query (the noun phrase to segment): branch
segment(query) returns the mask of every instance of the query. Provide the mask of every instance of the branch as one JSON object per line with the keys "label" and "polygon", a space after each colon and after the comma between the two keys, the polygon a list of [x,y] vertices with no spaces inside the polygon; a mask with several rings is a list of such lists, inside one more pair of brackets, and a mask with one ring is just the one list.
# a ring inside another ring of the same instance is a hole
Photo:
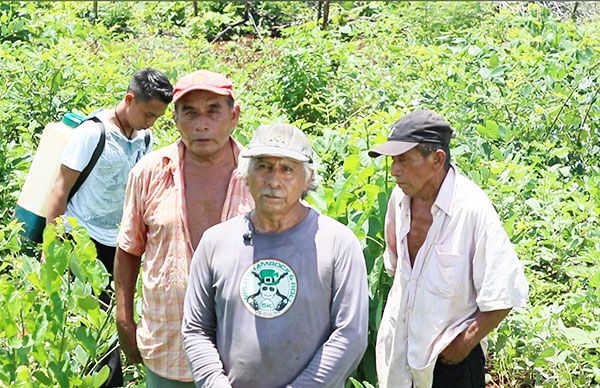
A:
{"label": "branch", "polygon": [[250,14],[250,3],[247,3],[245,7],[243,16],[242,20],[239,21],[232,24],[228,26],[218,34],[215,37],[210,43],[211,44],[215,43],[217,41],[223,37],[223,36],[234,28],[245,23],[249,20]]}
{"label": "branch", "polygon": [[[600,85],[596,90],[587,109],[581,124],[579,128],[583,128],[585,124],[591,109],[595,102],[598,95],[600,91]],[[581,130],[580,130],[577,139],[578,146],[580,144]]]}

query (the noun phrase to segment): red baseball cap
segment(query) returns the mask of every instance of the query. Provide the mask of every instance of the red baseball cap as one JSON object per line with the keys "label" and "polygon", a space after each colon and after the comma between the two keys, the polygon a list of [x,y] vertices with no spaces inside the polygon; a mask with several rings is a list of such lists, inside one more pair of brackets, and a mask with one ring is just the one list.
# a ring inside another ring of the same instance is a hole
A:
{"label": "red baseball cap", "polygon": [[213,72],[205,70],[199,70],[182,77],[175,85],[174,92],[173,103],[175,102],[188,92],[196,90],[206,90],[221,95],[225,95],[234,98],[232,81],[223,74]]}

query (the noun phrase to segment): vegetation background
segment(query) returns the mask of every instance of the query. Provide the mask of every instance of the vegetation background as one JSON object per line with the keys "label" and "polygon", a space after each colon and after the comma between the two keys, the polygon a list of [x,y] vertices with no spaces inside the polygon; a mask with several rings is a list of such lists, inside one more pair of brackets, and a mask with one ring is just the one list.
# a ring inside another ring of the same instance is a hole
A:
{"label": "vegetation background", "polygon": [[[529,308],[513,312],[490,338],[488,366],[489,386],[597,386],[600,382],[600,258],[599,131],[600,23],[596,20],[562,20],[550,8],[537,4],[506,5],[495,2],[330,2],[327,29],[317,19],[317,2],[245,2],[205,1],[193,2],[100,2],[95,12],[92,2],[0,2],[0,157],[0,311],[0,385],[15,387],[62,386],[98,387],[108,372],[95,367],[116,336],[110,308],[102,309],[95,297],[106,283],[106,272],[96,261],[86,231],[76,227],[73,240],[65,240],[62,226],[47,229],[43,247],[48,259],[41,265],[33,248],[18,236],[19,225],[12,220],[12,212],[44,126],[69,111],[90,112],[98,108],[114,106],[123,95],[130,75],[137,69],[150,66],[165,71],[173,81],[187,72],[203,68],[228,73],[234,80],[243,115],[234,135],[245,144],[259,123],[281,120],[295,123],[310,134],[319,157],[319,170],[324,178],[321,189],[310,198],[314,206],[351,227],[363,242],[369,273],[370,303],[370,343],[367,353],[348,386],[376,385],[373,346],[390,281],[382,269],[383,218],[392,184],[385,159],[372,160],[365,154],[370,144],[383,140],[391,123],[412,109],[431,108],[448,118],[456,130],[451,152],[460,170],[485,189],[496,206],[523,263],[531,286]],[[160,147],[178,138],[169,113],[154,126]],[[141,384],[145,371],[129,365],[126,370],[129,385]]]}

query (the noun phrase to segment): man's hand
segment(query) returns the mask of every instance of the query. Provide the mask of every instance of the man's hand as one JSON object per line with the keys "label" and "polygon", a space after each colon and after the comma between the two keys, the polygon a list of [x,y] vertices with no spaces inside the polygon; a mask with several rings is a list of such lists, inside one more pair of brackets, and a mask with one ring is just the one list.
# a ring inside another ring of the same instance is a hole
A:
{"label": "man's hand", "polygon": [[131,321],[132,322],[117,322],[117,326],[120,346],[126,357],[129,362],[135,364],[142,363],[142,358],[139,351],[137,344],[136,336],[136,332],[137,328],[135,322]]}
{"label": "man's hand", "polygon": [[440,353],[439,358],[444,364],[453,365],[457,364],[464,360],[470,353],[476,345],[477,343],[473,344],[468,340],[466,339],[466,335],[467,329],[460,334]]}

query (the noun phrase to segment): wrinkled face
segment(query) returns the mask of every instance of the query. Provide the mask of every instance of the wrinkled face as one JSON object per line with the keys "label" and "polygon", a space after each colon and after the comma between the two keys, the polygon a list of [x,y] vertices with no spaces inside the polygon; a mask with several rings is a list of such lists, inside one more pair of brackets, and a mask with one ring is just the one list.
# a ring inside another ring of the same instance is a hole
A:
{"label": "wrinkled face", "polygon": [[176,102],[174,115],[174,119],[186,148],[197,158],[202,160],[211,158],[228,145],[229,138],[232,130],[237,124],[239,116],[239,106],[230,107],[227,96],[220,95],[207,91],[199,90],[189,92],[184,95]]}
{"label": "wrinkled face", "polygon": [[262,284],[260,289],[261,293],[262,296],[267,299],[271,299],[275,296],[276,292],[276,287],[273,285]]}
{"label": "wrinkled face", "polygon": [[152,127],[157,119],[164,114],[167,108],[168,104],[156,99],[142,102],[133,97],[133,98],[127,100],[126,111],[127,121],[132,128],[136,130],[144,129]]}
{"label": "wrinkled face", "polygon": [[303,163],[293,159],[281,157],[266,156],[264,157],[256,157],[251,159],[248,175],[248,183],[251,194],[255,202],[256,211],[266,215],[277,215],[282,216],[291,212],[296,206],[300,206],[299,201],[302,195],[308,188],[311,176],[306,176]]}
{"label": "wrinkled face", "polygon": [[435,154],[433,153],[425,157],[415,148],[414,148],[400,155],[393,156],[392,161],[391,174],[395,179],[397,184],[405,194],[411,197],[418,197],[426,186],[433,178],[435,172],[433,158]]}

